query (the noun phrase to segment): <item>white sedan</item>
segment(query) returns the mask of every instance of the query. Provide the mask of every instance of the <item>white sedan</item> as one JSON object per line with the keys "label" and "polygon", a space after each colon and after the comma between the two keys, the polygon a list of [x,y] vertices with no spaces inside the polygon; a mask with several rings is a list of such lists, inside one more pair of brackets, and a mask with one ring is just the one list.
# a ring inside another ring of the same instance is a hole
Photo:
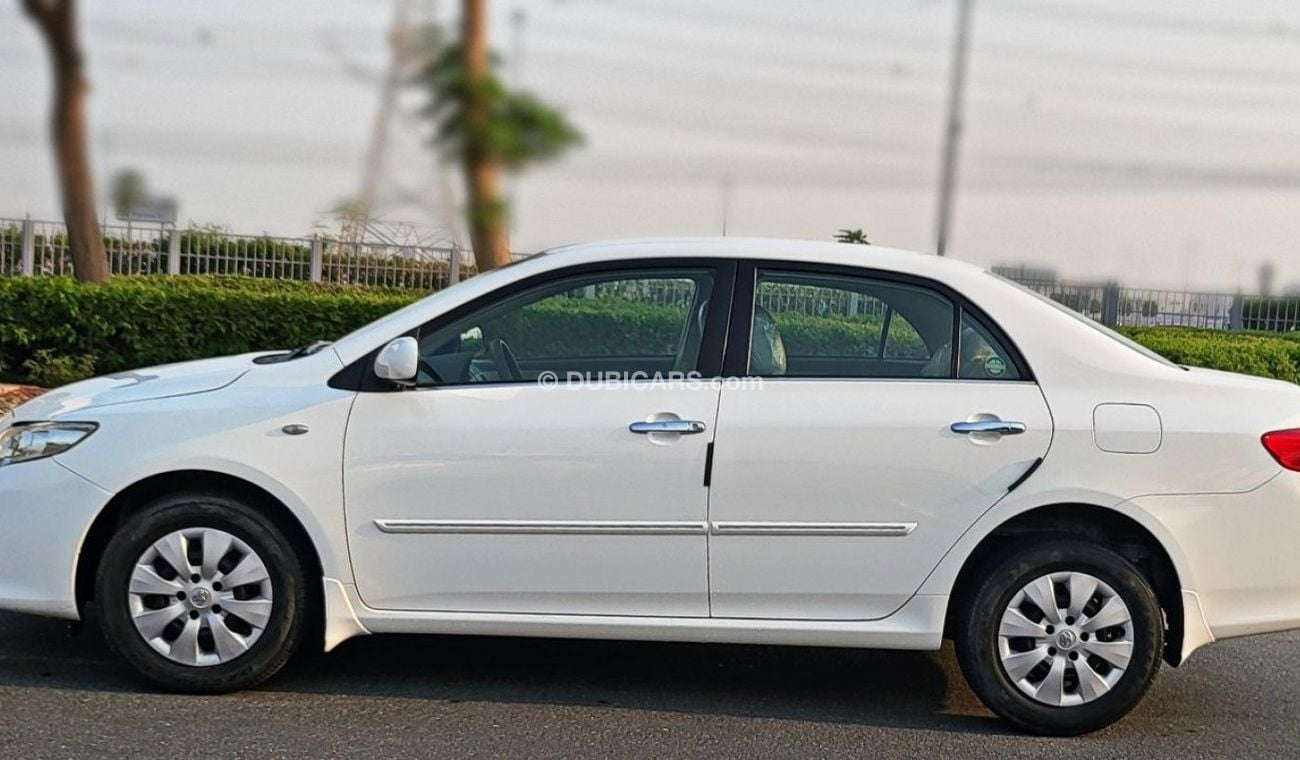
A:
{"label": "white sedan", "polygon": [[453,286],[330,344],[131,371],[74,384],[28,402],[0,423],[0,608],[77,620],[92,606],[112,647],[149,682],[164,689],[208,693],[248,688],[272,676],[310,635],[327,650],[353,636],[394,632],[547,636],[935,650],[950,637],[972,688],[994,712],[1027,731],[1071,735],[1108,725],[1136,705],[1164,660],[1174,666],[1213,640],[1300,627],[1300,388],[1280,382],[1178,366],[1044,299],[966,263],[880,248],[804,242],[724,239],[621,242],[555,250]]}

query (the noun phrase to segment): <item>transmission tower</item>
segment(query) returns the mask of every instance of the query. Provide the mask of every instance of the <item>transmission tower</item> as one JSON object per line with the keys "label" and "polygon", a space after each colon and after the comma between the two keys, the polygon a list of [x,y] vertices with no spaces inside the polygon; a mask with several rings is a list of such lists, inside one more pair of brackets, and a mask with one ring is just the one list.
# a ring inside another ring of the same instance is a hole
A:
{"label": "transmission tower", "polygon": [[429,172],[428,121],[419,115],[420,104],[407,85],[439,52],[436,0],[395,0],[388,36],[388,58],[384,71],[377,73],[349,59],[347,42],[326,35],[325,46],[341,60],[350,75],[379,86],[379,98],[356,195],[335,209],[340,225],[340,237],[344,242],[371,243],[402,247],[420,246],[461,248],[456,195],[449,167],[435,158]]}

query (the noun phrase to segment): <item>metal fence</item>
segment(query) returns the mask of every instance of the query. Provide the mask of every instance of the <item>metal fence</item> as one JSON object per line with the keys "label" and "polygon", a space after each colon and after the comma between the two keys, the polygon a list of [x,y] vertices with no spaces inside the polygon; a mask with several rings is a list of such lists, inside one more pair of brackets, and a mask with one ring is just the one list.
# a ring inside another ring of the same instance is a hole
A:
{"label": "metal fence", "polygon": [[1300,325],[1300,299],[1265,297],[1240,294],[1121,287],[1118,283],[1074,283],[1012,277],[1019,283],[1107,326],[1173,326],[1229,330],[1252,329],[1289,330]]}
{"label": "metal fence", "polygon": [[[181,229],[172,227],[110,225],[101,230],[113,275],[190,274],[218,274],[322,282],[349,283],[363,286],[437,290],[474,273],[470,253],[448,248],[343,241],[317,236],[305,238],[243,235],[202,228]],[[73,273],[64,225],[57,222],[0,218],[0,275],[64,275]]]}
{"label": "metal fence", "polygon": [[[104,240],[113,274],[153,275],[222,274],[435,291],[474,273],[472,254],[449,248],[346,242],[319,236],[300,238],[232,234],[214,229],[104,226]],[[1207,329],[1289,331],[1300,329],[1300,297],[1276,297],[1213,292],[1128,288],[1115,283],[1080,283],[1033,275],[1040,270],[1022,270],[1002,274],[1107,326],[1181,326]],[[58,222],[0,218],[0,275],[63,275],[73,273],[64,226]],[[761,304],[770,310],[871,317],[883,307],[874,300],[843,292],[840,300],[827,300],[827,290],[790,287],[763,294]],[[669,282],[654,303],[671,304],[682,302],[691,289],[687,284]]]}

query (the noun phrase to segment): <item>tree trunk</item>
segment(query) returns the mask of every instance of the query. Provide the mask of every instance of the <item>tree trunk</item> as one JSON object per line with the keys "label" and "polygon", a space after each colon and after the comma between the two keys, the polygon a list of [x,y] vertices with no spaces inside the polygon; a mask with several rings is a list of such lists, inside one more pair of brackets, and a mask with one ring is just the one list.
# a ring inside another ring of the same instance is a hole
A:
{"label": "tree trunk", "polygon": [[509,263],[511,259],[506,221],[506,211],[501,192],[501,167],[486,148],[487,136],[491,118],[484,85],[490,73],[486,0],[464,0],[462,12],[462,46],[467,82],[465,112],[464,168],[467,186],[469,230],[478,270],[483,272]]}
{"label": "tree trunk", "polygon": [[83,71],[83,59],[77,37],[75,0],[24,0],[24,7],[41,31],[51,57],[55,90],[51,118],[51,128],[69,250],[77,279],[84,282],[105,282],[109,277],[109,268],[101,232],[96,217],[93,180],[87,147],[86,112],[87,83]]}

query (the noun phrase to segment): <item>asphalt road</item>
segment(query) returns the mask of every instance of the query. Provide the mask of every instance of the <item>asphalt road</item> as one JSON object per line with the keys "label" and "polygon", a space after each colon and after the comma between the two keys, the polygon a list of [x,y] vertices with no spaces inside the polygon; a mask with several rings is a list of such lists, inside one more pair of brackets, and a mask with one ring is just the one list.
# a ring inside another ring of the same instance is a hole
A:
{"label": "asphalt road", "polygon": [[1164,668],[1144,703],[1128,719],[1098,734],[1074,739],[1044,739],[1013,734],[981,707],[963,683],[952,654],[738,646],[440,637],[376,637],[348,642],[331,655],[303,658],[259,690],[221,697],[187,697],[154,693],[138,686],[91,629],[72,637],[60,622],[0,613],[0,758],[66,757],[528,757],[737,757],[749,760],[806,756],[1064,758],[1153,757],[1300,757],[1300,634],[1290,633],[1225,642],[1201,651],[1182,669]]}

